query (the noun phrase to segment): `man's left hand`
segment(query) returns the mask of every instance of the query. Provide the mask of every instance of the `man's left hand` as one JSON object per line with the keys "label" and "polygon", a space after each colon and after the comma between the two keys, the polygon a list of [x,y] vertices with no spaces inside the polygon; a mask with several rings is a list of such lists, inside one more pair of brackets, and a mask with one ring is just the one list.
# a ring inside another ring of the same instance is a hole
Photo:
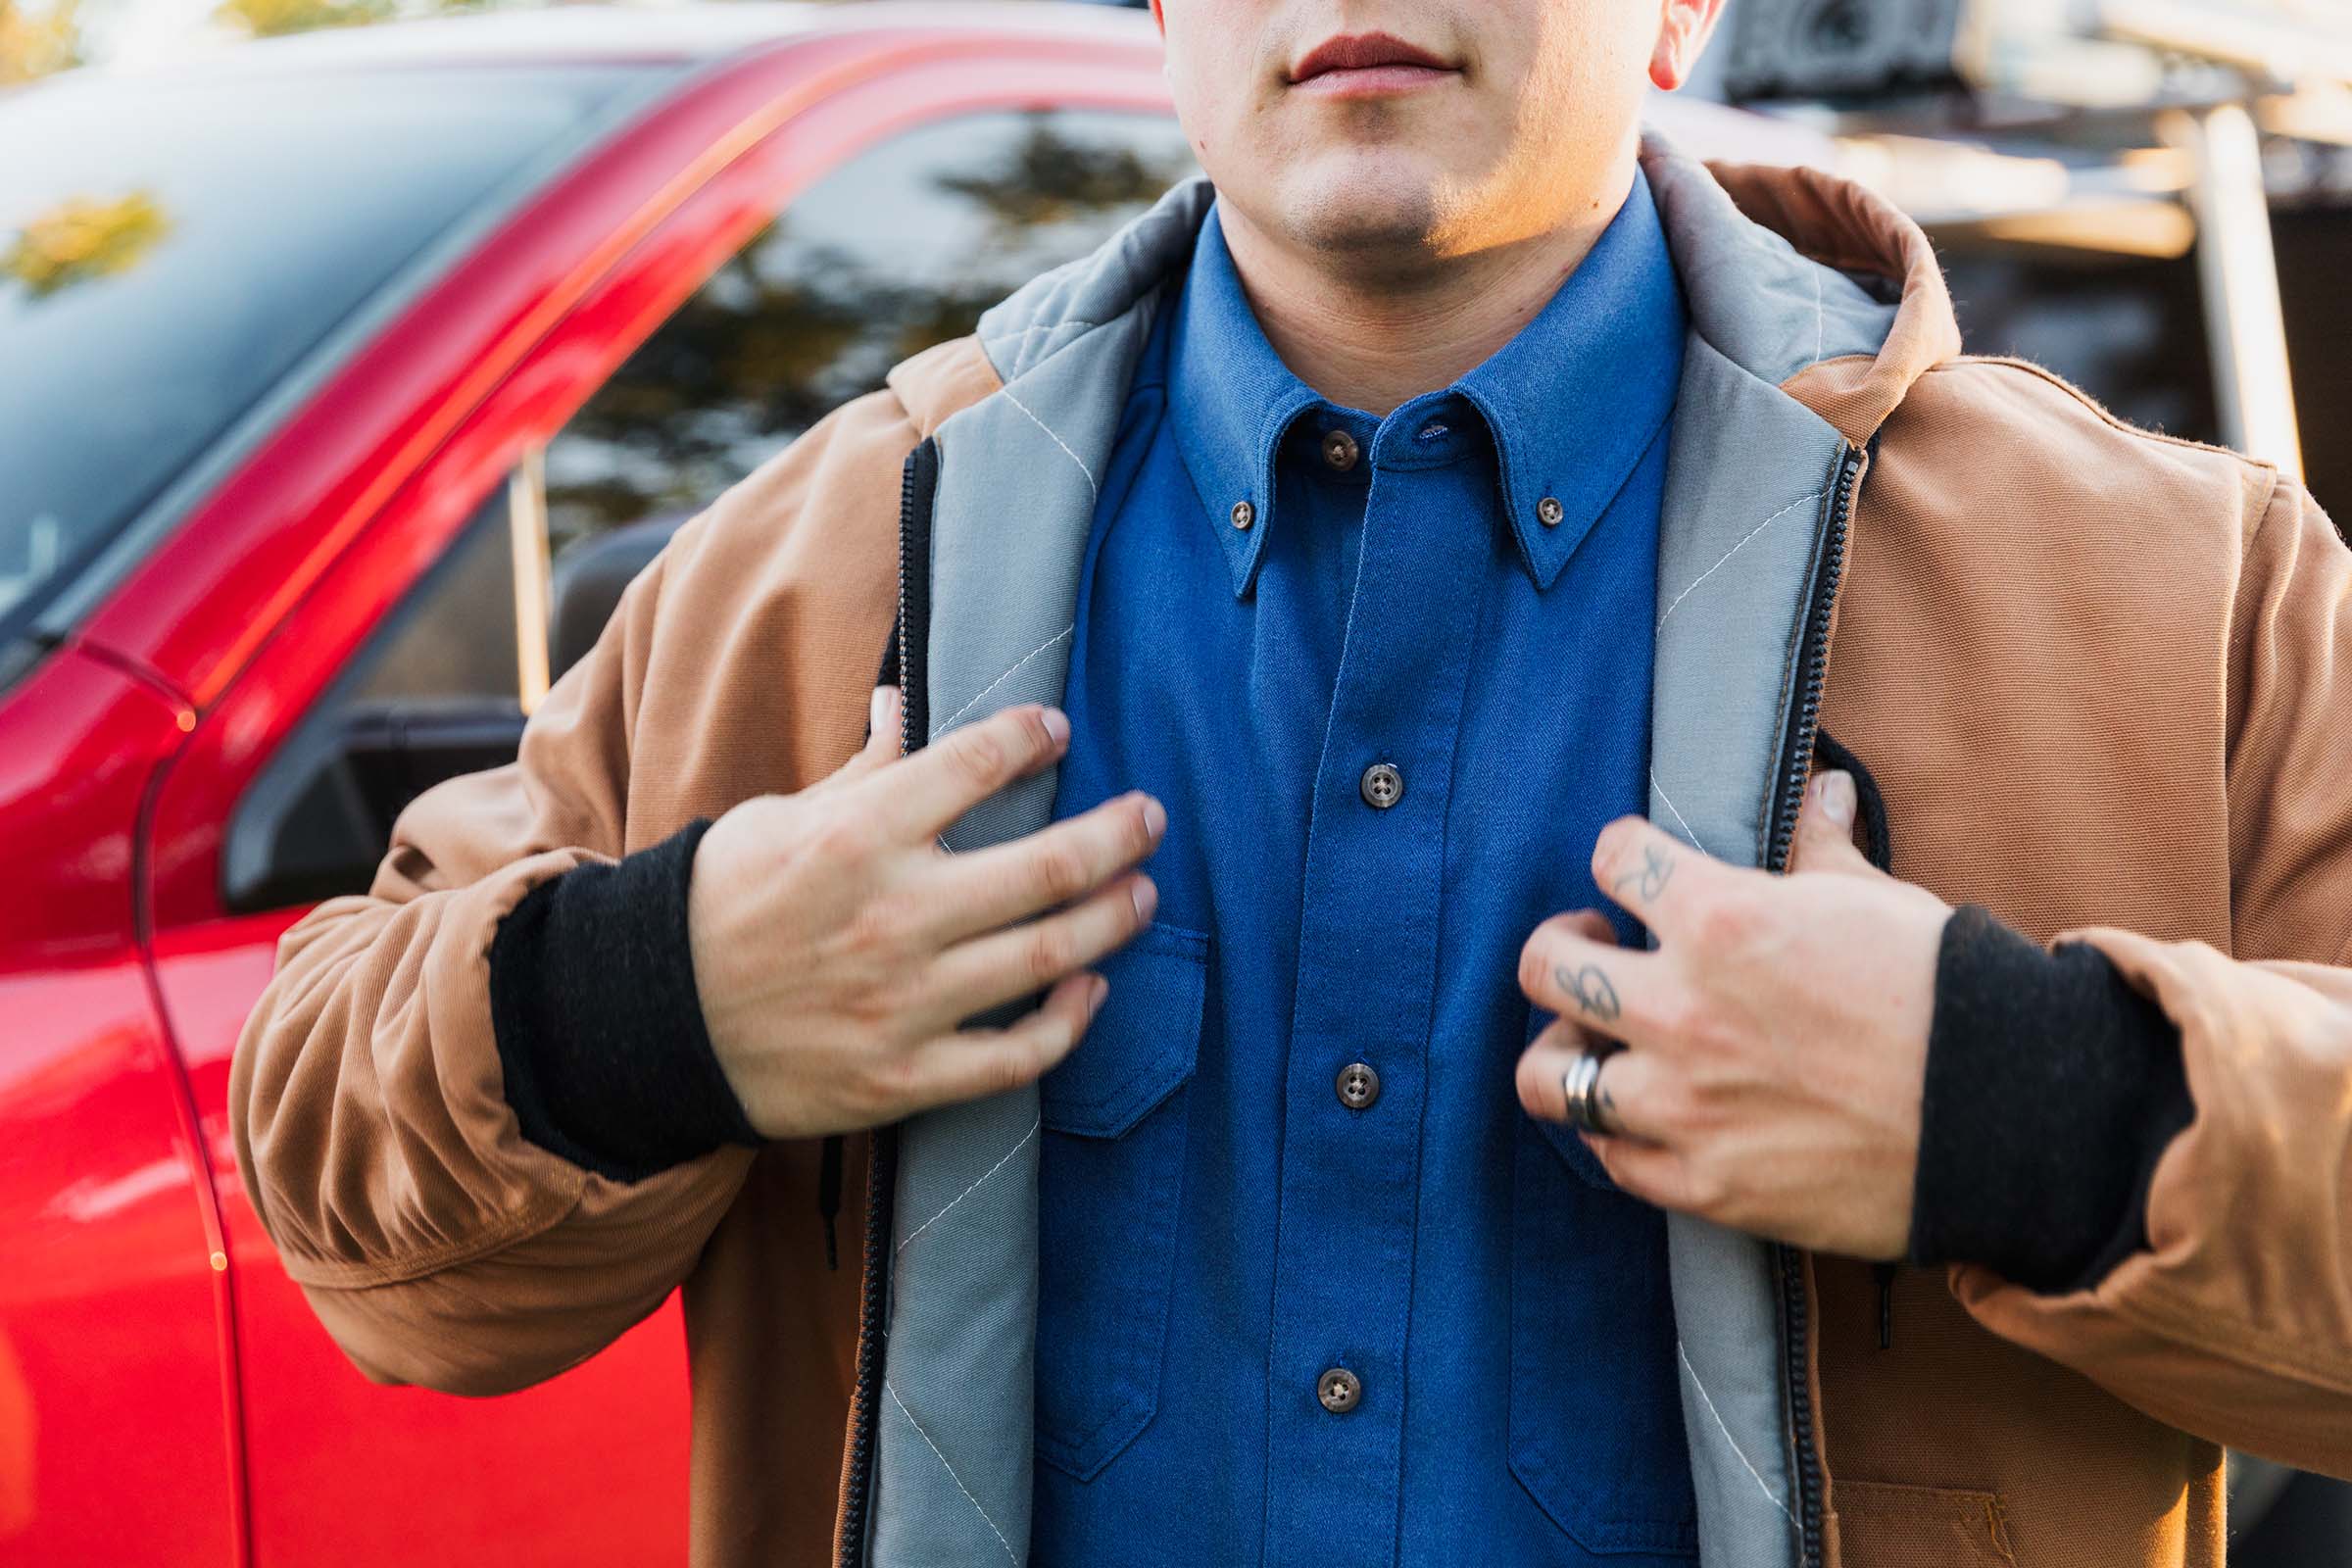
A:
{"label": "man's left hand", "polygon": [[1613,821],[1599,835],[1592,864],[1597,885],[1658,936],[1655,952],[1622,948],[1597,910],[1553,916],[1523,947],[1519,983],[1534,1004],[1561,1014],[1525,1051],[1517,1074],[1518,1097],[1532,1115],[1566,1120],[1563,1074],[1586,1046],[1613,1039],[1628,1048],[1608,1057],[1597,1090],[1606,1136],[1582,1135],[1619,1188],[1651,1202],[1809,1249],[1873,1259],[1897,1259],[1906,1251],[1920,1135],[1922,1090],[1940,933],[1951,908],[1931,893],[1879,872],[1851,843],[1855,786],[1845,772],[1823,772],[1806,792],[1788,876],[1726,865],[1633,815]]}

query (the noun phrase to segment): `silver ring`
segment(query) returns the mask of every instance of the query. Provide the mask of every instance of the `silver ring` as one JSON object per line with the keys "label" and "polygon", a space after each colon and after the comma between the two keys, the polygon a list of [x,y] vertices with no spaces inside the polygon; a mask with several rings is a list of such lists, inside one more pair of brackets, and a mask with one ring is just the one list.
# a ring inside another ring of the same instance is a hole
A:
{"label": "silver ring", "polygon": [[1612,1131],[1601,1119],[1602,1107],[1598,1088],[1601,1069],[1610,1054],[1587,1050],[1580,1053],[1563,1073],[1562,1082],[1569,1124],[1587,1132],[1606,1136]]}

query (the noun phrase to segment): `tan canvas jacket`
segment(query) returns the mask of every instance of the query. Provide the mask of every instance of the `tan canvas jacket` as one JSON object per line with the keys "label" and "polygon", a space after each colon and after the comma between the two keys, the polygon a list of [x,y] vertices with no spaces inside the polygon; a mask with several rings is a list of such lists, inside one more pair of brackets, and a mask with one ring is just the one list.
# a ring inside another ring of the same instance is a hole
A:
{"label": "tan canvas jacket", "polygon": [[[1830,646],[1823,722],[1876,773],[1896,827],[1893,871],[1954,903],[1978,902],[2035,938],[2092,941],[2179,1024],[2196,1115],[2161,1158],[2147,1204],[2148,1245],[2089,1291],[2042,1297],[1972,1266],[1898,1276],[1893,1344],[1883,1348],[1869,1264],[1806,1258],[1803,1373],[1823,1473],[1818,1549],[1846,1568],[1969,1564],[2115,1568],[2223,1564],[2223,1446],[2352,1475],[2352,554],[2297,483],[2247,458],[2129,428],[2032,365],[1965,357],[1932,249],[1911,222],[1861,190],[1802,171],[1714,168],[1738,210],[1814,262],[1898,281],[1902,300],[1878,351],[1804,363],[1781,389],[1871,456],[1859,483]],[[759,793],[801,789],[859,749],[871,684],[894,622],[902,464],[912,446],[1003,384],[986,345],[969,338],[922,354],[793,444],[691,521],[630,588],[599,643],[531,715],[516,762],[434,787],[404,811],[368,894],[326,901],[283,935],[276,973],[240,1040],[230,1085],[239,1166],[258,1212],[323,1322],[367,1376],[478,1395],[515,1389],[573,1366],[683,1287],[694,1385],[693,1559],[707,1566],[819,1562],[846,1512],[845,1446],[862,1315],[858,1269],[827,1273],[811,1228],[814,1147],[729,1149],[627,1186],[588,1173],[524,1141],[502,1095],[484,957],[499,920],[532,886],[580,862],[616,858]],[[863,1218],[864,1138],[852,1141],[850,1234]],[[1702,281],[1680,254],[1703,333]]]}

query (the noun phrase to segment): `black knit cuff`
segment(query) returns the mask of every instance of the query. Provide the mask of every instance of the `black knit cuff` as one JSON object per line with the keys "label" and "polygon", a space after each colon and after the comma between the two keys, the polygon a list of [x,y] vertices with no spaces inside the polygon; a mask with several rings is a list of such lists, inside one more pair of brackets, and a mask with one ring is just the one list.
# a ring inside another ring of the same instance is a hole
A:
{"label": "black knit cuff", "polygon": [[1939,950],[1909,1251],[1914,1263],[1975,1261],[2032,1289],[2058,1293],[2090,1287],[2146,1242],[2144,1206],[2157,1158],[2192,1116],[2178,1029],[2156,1004],[2136,992],[2095,947],[2075,942],[2048,953],[1977,906],[1966,906],[1948,919]]}
{"label": "black knit cuff", "polygon": [[705,817],[612,864],[582,863],[533,888],[500,923],[489,953],[491,1013],[508,1098],[526,1139],[589,1170],[623,1181],[639,1180],[727,1145],[760,1142],[715,1058],[696,990],[687,923],[687,896],[696,847],[712,820]]}

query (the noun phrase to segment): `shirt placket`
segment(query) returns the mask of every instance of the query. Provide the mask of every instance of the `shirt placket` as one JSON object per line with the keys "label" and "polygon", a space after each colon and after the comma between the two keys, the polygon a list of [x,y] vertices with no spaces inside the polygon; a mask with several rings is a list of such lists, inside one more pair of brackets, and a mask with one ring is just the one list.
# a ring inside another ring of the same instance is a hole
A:
{"label": "shirt placket", "polygon": [[1430,1033],[1437,980],[1440,894],[1452,767],[1491,537],[1480,467],[1413,449],[1428,421],[1407,408],[1385,423],[1376,441],[1357,572],[1313,796],[1304,876],[1297,991],[1286,1072],[1269,1375],[1266,1562],[1335,1568],[1395,1562],[1403,1461],[1404,1379]]}

